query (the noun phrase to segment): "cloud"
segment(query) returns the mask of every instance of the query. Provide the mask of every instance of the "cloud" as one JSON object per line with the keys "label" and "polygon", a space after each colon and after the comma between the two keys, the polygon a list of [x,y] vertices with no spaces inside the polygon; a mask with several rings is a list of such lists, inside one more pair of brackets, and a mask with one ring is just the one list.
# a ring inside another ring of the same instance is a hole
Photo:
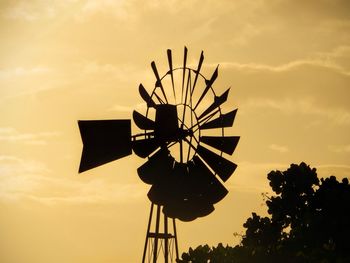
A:
{"label": "cloud", "polygon": [[291,99],[289,98],[285,99],[277,100],[266,98],[250,98],[245,102],[241,104],[241,108],[243,111],[261,109],[269,109],[281,112],[284,114],[293,114],[314,115],[326,118],[338,125],[350,125],[350,113],[347,109],[341,108],[323,108],[317,105],[313,99]]}
{"label": "cloud", "polygon": [[289,151],[288,147],[275,144],[271,144],[270,146],[269,144],[269,149],[275,151],[282,153],[285,153]]}
{"label": "cloud", "polygon": [[[273,65],[254,63],[244,63],[228,62],[224,62],[220,63],[220,67],[227,69],[233,69],[243,71],[250,73],[263,71],[267,72],[276,73],[284,72],[293,70],[303,66],[312,66],[323,67],[337,72],[346,76],[350,76],[350,72],[346,69],[332,61],[328,61],[319,59],[306,59],[304,60],[298,60],[292,61],[288,63],[283,64],[274,66]],[[217,64],[213,64],[209,67],[216,67]]]}
{"label": "cloud", "polygon": [[116,203],[134,202],[135,201],[145,197],[148,187],[141,183],[121,183],[109,180],[106,178],[85,178],[84,180],[72,175],[71,177],[56,173],[48,167],[44,162],[37,160],[25,159],[9,155],[0,155],[0,201],[7,202],[20,202],[24,200],[28,200],[47,205],[53,205],[66,204],[75,205],[79,204]]}
{"label": "cloud", "polygon": [[35,191],[39,185],[37,178],[41,176],[41,174],[50,172],[44,163],[32,160],[24,160],[15,156],[0,155],[0,199],[7,200],[18,200],[19,196],[23,194],[30,193]]}
{"label": "cloud", "polygon": [[22,77],[35,75],[39,75],[47,73],[51,71],[51,69],[47,67],[36,66],[36,67],[27,68],[19,67],[8,69],[0,70],[0,80],[6,80],[8,79]]}
{"label": "cloud", "polygon": [[61,134],[62,133],[56,132],[50,132],[28,133],[21,133],[19,132],[15,129],[11,127],[0,127],[0,141],[12,143],[20,143],[36,145],[45,145],[49,139],[60,136]]}
{"label": "cloud", "polygon": [[85,19],[87,17],[100,13],[106,14],[110,14],[119,19],[125,20],[130,18],[132,14],[131,12],[128,12],[128,1],[122,0],[87,0],[82,6],[81,10],[80,11],[77,15],[78,20],[81,21]]}
{"label": "cloud", "polygon": [[121,64],[99,63],[95,61],[86,61],[79,64],[77,70],[81,71],[82,74],[86,76],[97,75],[107,75],[111,77],[115,80],[116,79],[123,82],[129,82],[134,79],[139,79],[143,80],[151,78],[152,76],[149,71],[145,69],[141,70],[136,67],[132,66],[129,64]]}
{"label": "cloud", "polygon": [[350,153],[350,144],[346,145],[330,145],[329,147],[330,151],[337,153]]}
{"label": "cloud", "polygon": [[51,1],[49,2],[41,0],[36,0],[34,1],[18,1],[6,7],[2,12],[2,16],[9,19],[18,20],[33,21],[41,19],[50,18],[54,18],[57,13],[57,8],[60,1]]}
{"label": "cloud", "polygon": [[47,205],[56,205],[65,204],[74,205],[87,204],[116,203],[127,203],[142,199],[147,195],[147,191],[141,184],[109,184],[101,180],[96,179],[87,183],[58,182],[60,187],[64,190],[70,189],[68,190],[70,191],[60,195],[54,194],[48,195],[28,194],[21,197]]}

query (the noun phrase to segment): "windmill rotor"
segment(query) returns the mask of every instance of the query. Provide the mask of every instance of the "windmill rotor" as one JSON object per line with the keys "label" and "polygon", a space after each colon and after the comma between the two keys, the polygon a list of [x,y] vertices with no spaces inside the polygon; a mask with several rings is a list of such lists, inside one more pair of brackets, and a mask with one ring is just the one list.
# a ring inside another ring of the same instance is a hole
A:
{"label": "windmill rotor", "polygon": [[83,149],[79,172],[83,172],[134,153],[140,157],[147,159],[137,170],[139,178],[150,187],[147,195],[152,204],[152,209],[154,204],[162,208],[163,214],[167,217],[184,221],[191,221],[208,215],[214,211],[214,205],[223,199],[228,192],[224,185],[238,166],[225,156],[232,155],[239,141],[240,136],[229,136],[225,134],[225,129],[232,127],[238,109],[226,110],[225,106],[231,88],[226,89],[222,94],[217,95],[213,87],[218,76],[218,65],[207,79],[201,72],[204,59],[204,55],[202,50],[197,64],[194,68],[190,67],[187,60],[188,51],[185,46],[182,66],[174,67],[171,49],[167,50],[168,69],[164,75],[160,75],[160,71],[155,62],[150,63],[155,79],[155,85],[150,93],[143,84],[139,84],[139,93],[147,108],[145,113],[134,110],[132,114],[132,118],[136,126],[141,132],[131,135],[131,120],[82,120],[78,122],[83,144]]}

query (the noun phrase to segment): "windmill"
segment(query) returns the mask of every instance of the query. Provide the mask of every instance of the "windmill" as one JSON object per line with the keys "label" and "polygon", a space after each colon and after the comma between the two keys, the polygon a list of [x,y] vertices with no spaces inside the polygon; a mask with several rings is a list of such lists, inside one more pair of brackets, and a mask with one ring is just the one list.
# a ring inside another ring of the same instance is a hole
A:
{"label": "windmill", "polygon": [[[132,154],[133,152],[140,157],[148,159],[137,170],[140,179],[151,186],[147,195],[151,203],[150,213],[142,262],[156,262],[162,248],[164,256],[164,262],[168,262],[174,258],[178,259],[178,250],[175,218],[184,221],[191,221],[197,218],[206,216],[214,211],[214,205],[225,197],[228,191],[222,183],[227,181],[235,170],[237,165],[225,158],[223,154],[232,155],[239,141],[239,136],[225,136],[225,128],[232,127],[236,115],[237,109],[224,113],[222,108],[228,97],[229,89],[219,95],[214,92],[213,85],[218,76],[218,66],[207,80],[201,72],[204,56],[202,50],[196,69],[190,68],[187,63],[187,50],[185,46],[183,63],[181,67],[173,68],[172,50],[167,50],[168,65],[169,69],[164,75],[160,76],[155,62],[150,63],[155,77],[155,86],[150,94],[142,84],[139,85],[139,92],[147,107],[145,115],[133,110],[133,121],[142,132],[132,135],[131,128],[131,120],[127,119],[109,120],[79,120],[78,123],[83,143],[83,150],[79,169],[79,173]],[[169,232],[168,220],[172,220],[173,232]],[[155,215],[155,220],[154,231],[151,231],[152,219]],[[161,217],[161,210],[164,216],[162,223]],[[159,230],[163,223],[164,231]]]}

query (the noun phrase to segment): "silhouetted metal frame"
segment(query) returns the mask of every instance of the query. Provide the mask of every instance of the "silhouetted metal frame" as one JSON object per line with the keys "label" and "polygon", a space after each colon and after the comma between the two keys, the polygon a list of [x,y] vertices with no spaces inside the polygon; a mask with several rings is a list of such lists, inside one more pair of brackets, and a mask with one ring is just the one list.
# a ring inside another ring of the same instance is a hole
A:
{"label": "silhouetted metal frame", "polygon": [[[185,104],[181,102],[174,105],[179,106],[189,107],[191,111],[194,115],[196,120],[196,124],[191,127],[184,127],[190,129],[191,129],[197,126],[198,126],[196,130],[192,132],[194,133],[198,130],[199,134],[199,138],[201,136],[201,132],[199,128],[199,123],[205,123],[211,120],[218,112],[220,117],[222,114],[221,108],[219,105],[217,108],[213,113],[208,116],[202,120],[198,119],[198,115],[196,114],[195,110],[192,106]],[[202,77],[206,83],[207,82],[209,81],[203,74],[194,69],[187,67],[186,68],[182,67],[178,67],[171,70],[170,70],[160,78],[159,79],[160,82],[169,75],[173,77],[173,72],[179,70],[184,70],[182,71],[188,70],[194,72],[196,75],[193,88],[197,82],[197,80],[198,76]],[[154,89],[152,91],[150,96],[151,98],[156,97],[159,103],[164,104],[166,104],[164,102],[156,93],[158,86],[156,85]],[[149,117],[149,110],[154,106],[147,105],[146,116],[147,117]],[[210,86],[209,89],[212,93],[215,98],[217,96],[212,86]],[[193,92],[194,88],[192,89],[190,93],[190,98],[192,101]],[[224,136],[224,127],[222,127],[221,130],[221,136]],[[189,147],[190,150],[191,148],[195,151],[194,154],[198,153],[197,152],[195,147]],[[221,157],[223,153],[221,150],[220,155]],[[147,132],[145,129],[144,133],[147,134]],[[182,119],[179,119],[181,123],[182,123]],[[172,146],[166,145],[168,148]],[[191,136],[190,141],[193,137],[195,136]],[[198,142],[197,141],[198,145],[200,144],[199,140]],[[181,159],[183,159],[183,155],[182,157],[180,156]],[[182,154],[182,152],[180,149],[180,153]],[[162,92],[163,94],[163,89]]]}
{"label": "silhouetted metal frame", "polygon": [[[177,237],[176,227],[176,223],[174,218],[172,219],[173,223],[173,234],[169,234],[168,223],[168,218],[164,213],[163,220],[163,234],[160,230],[161,216],[160,214],[161,210],[161,205],[157,205],[155,213],[154,208],[155,204],[151,203],[148,225],[147,226],[147,230],[142,260],[142,263],[148,262],[156,263],[160,253],[159,245],[162,246],[161,240],[164,240],[164,257],[165,263],[169,263],[169,257],[172,263],[173,255],[173,250],[175,245],[175,253],[176,259],[179,259],[179,255]],[[153,219],[154,212],[155,214],[155,219],[154,232],[151,230]],[[148,251],[148,257],[146,256]],[[170,244],[172,245],[170,248]]]}

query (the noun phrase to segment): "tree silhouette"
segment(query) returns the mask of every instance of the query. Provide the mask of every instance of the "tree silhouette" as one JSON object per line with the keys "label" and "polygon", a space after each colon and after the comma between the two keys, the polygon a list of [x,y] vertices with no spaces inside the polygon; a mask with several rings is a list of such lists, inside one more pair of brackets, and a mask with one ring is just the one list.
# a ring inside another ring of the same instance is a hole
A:
{"label": "tree silhouette", "polygon": [[190,262],[196,263],[207,262],[231,262],[236,263],[272,262],[303,263],[309,262],[336,263],[350,262],[350,244],[348,240],[350,236],[350,187],[348,179],[344,178],[340,183],[334,176],[319,180],[315,169],[302,162],[300,165],[293,164],[285,171],[271,171],[267,177],[274,195],[266,197],[266,201],[269,217],[261,217],[254,212],[243,225],[246,230],[240,245],[233,247],[220,245],[211,248],[207,245],[198,247],[194,249],[190,248],[188,253],[183,253],[182,259],[177,262]]}

